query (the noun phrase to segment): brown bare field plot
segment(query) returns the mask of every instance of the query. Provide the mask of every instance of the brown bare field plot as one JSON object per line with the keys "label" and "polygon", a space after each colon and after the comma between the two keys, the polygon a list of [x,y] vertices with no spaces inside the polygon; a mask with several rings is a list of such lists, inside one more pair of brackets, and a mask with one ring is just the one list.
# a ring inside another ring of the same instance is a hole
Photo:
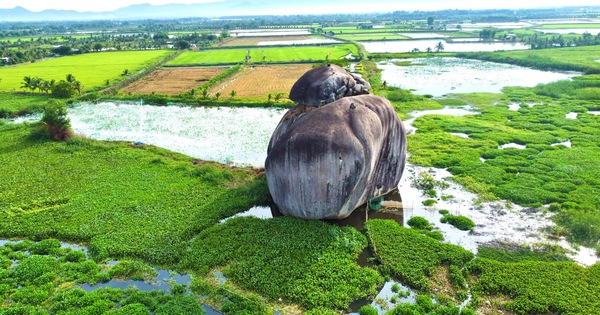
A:
{"label": "brown bare field plot", "polygon": [[154,71],[147,76],[140,80],[135,82],[124,89],[122,92],[136,94],[150,94],[152,93],[170,95],[176,95],[190,90],[203,84],[215,76],[225,71],[225,68],[215,67],[196,67],[192,68],[185,68],[163,69]]}
{"label": "brown bare field plot", "polygon": [[290,89],[293,85],[304,73],[313,67],[309,64],[290,64],[286,65],[274,65],[247,67],[243,68],[240,72],[216,85],[210,91],[211,96],[217,92],[221,92],[222,97],[228,97],[233,89],[237,94],[235,98],[240,99],[266,101],[269,93],[274,97],[277,93],[281,93],[284,99],[288,97]]}
{"label": "brown bare field plot", "polygon": [[246,37],[232,38],[222,42],[217,46],[231,47],[242,46],[257,46],[259,42],[276,41],[289,41],[294,40],[294,41],[310,39],[310,36],[271,36],[267,37]]}

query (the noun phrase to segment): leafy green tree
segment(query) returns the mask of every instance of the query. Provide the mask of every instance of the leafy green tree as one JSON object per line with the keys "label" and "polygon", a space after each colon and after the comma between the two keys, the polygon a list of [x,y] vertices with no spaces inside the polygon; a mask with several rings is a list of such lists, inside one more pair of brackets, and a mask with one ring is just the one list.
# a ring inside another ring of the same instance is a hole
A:
{"label": "leafy green tree", "polygon": [[52,52],[55,54],[63,56],[70,55],[73,53],[73,49],[69,46],[63,45],[53,49],[52,48]]}
{"label": "leafy green tree", "polygon": [[232,99],[237,95],[237,91],[233,90],[231,90],[230,95],[231,99]]}
{"label": "leafy green tree", "polygon": [[59,82],[55,84],[52,90],[51,94],[53,97],[62,98],[69,98],[75,95],[77,91],[77,90],[73,84],[73,83],[64,80],[60,80]]}
{"label": "leafy green tree", "polygon": [[220,96],[221,96],[221,92],[216,92],[215,95],[216,100],[218,101]]}
{"label": "leafy green tree", "polygon": [[208,90],[205,88],[203,88],[201,92],[202,98],[204,99],[208,98]]}
{"label": "leafy green tree", "polygon": [[180,50],[182,50],[189,49],[191,46],[190,42],[186,40],[179,40],[175,43],[175,47]]}
{"label": "leafy green tree", "polygon": [[431,16],[427,18],[427,25],[429,26],[433,26],[434,22],[434,17],[431,17]]}
{"label": "leafy green tree", "polygon": [[98,52],[100,52],[101,51],[103,47],[102,43],[96,43],[93,45],[93,49]]}

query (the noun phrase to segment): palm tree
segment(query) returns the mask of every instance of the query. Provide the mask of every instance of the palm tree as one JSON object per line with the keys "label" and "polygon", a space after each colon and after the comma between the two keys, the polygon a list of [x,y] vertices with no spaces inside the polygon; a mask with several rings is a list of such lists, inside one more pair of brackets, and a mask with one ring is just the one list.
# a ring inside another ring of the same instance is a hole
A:
{"label": "palm tree", "polygon": [[431,53],[432,51],[433,50],[429,47],[427,47],[426,51],[427,53]]}
{"label": "palm tree", "polygon": [[235,90],[231,90],[230,95],[232,100],[237,94],[237,92]]}
{"label": "palm tree", "polygon": [[74,75],[71,74],[67,74],[66,77],[66,81],[70,83],[75,83],[73,82],[77,80],[75,78]]}
{"label": "palm tree", "polygon": [[217,101],[218,101],[221,94],[221,92],[216,92],[215,95]]}
{"label": "palm tree", "polygon": [[439,41],[435,47],[436,52],[438,52],[438,53],[444,50],[445,49],[443,44],[440,40],[440,43]]}
{"label": "palm tree", "polygon": [[29,89],[31,92],[32,93],[38,88],[40,83],[40,79],[35,77],[27,76],[25,76],[23,80],[23,82],[21,88],[25,89]]}
{"label": "palm tree", "polygon": [[83,86],[80,81],[76,80],[73,83],[72,81],[73,86],[78,92],[78,94],[81,94],[82,89],[83,91]]}

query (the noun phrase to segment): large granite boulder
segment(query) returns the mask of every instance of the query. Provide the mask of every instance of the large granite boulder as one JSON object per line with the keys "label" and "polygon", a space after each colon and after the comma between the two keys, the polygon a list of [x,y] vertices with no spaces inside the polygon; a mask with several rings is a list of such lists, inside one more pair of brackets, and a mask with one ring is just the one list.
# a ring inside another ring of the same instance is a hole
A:
{"label": "large granite boulder", "polygon": [[355,95],[368,94],[370,89],[370,84],[359,76],[349,73],[339,66],[332,64],[312,69],[304,74],[293,86],[290,92],[289,98],[299,104],[315,106],[319,106],[330,103],[340,98]]}
{"label": "large granite boulder", "polygon": [[[308,87],[304,93],[317,94],[302,97],[294,96],[299,101],[312,103],[298,105],[287,112],[274,132],[269,144],[265,167],[268,186],[275,203],[283,214],[310,219],[342,219],[350,215],[354,209],[366,203],[371,197],[384,195],[397,187],[404,169],[406,153],[406,134],[403,125],[389,102],[383,98],[371,95],[364,95],[344,97],[323,106],[314,105],[316,101],[321,102],[328,92],[334,90],[333,85],[326,83],[321,85],[303,84]],[[329,82],[321,77],[308,75],[318,82]]]}

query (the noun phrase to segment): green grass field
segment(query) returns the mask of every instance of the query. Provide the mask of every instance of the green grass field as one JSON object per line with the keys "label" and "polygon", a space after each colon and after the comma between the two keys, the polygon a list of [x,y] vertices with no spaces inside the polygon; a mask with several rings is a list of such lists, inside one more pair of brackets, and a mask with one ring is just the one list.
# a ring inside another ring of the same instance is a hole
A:
{"label": "green grass field", "polygon": [[103,86],[105,81],[119,79],[121,74],[125,69],[129,69],[133,73],[145,67],[153,64],[167,57],[171,52],[163,50],[158,50],[154,51],[137,51],[93,53],[56,58],[32,63],[0,68],[0,91],[24,91],[21,88],[24,76],[39,77],[46,80],[56,79],[56,81],[64,80],[67,74],[73,74],[83,85],[86,90],[94,87]]}
{"label": "green grass field", "polygon": [[27,93],[0,93],[0,118],[12,116],[17,114],[22,111],[29,113],[39,110],[41,110],[48,100],[48,96],[40,95],[31,95]]}
{"label": "green grass field", "polygon": [[573,47],[546,49],[532,50],[511,51],[487,53],[466,53],[458,55],[472,57],[478,59],[515,64],[540,69],[584,71],[593,70],[600,71],[600,46],[583,46],[579,47]]}
{"label": "green grass field", "polygon": [[266,63],[274,62],[277,63],[284,62],[321,61],[325,59],[329,52],[331,52],[330,59],[338,59],[351,53],[354,55],[358,54],[356,46],[347,44],[348,45],[322,46],[284,47],[268,48],[242,49],[229,49],[209,50],[197,52],[185,52],[166,64],[168,66],[199,65],[230,64],[243,63],[248,50],[250,53],[252,63],[263,63],[263,57]]}

